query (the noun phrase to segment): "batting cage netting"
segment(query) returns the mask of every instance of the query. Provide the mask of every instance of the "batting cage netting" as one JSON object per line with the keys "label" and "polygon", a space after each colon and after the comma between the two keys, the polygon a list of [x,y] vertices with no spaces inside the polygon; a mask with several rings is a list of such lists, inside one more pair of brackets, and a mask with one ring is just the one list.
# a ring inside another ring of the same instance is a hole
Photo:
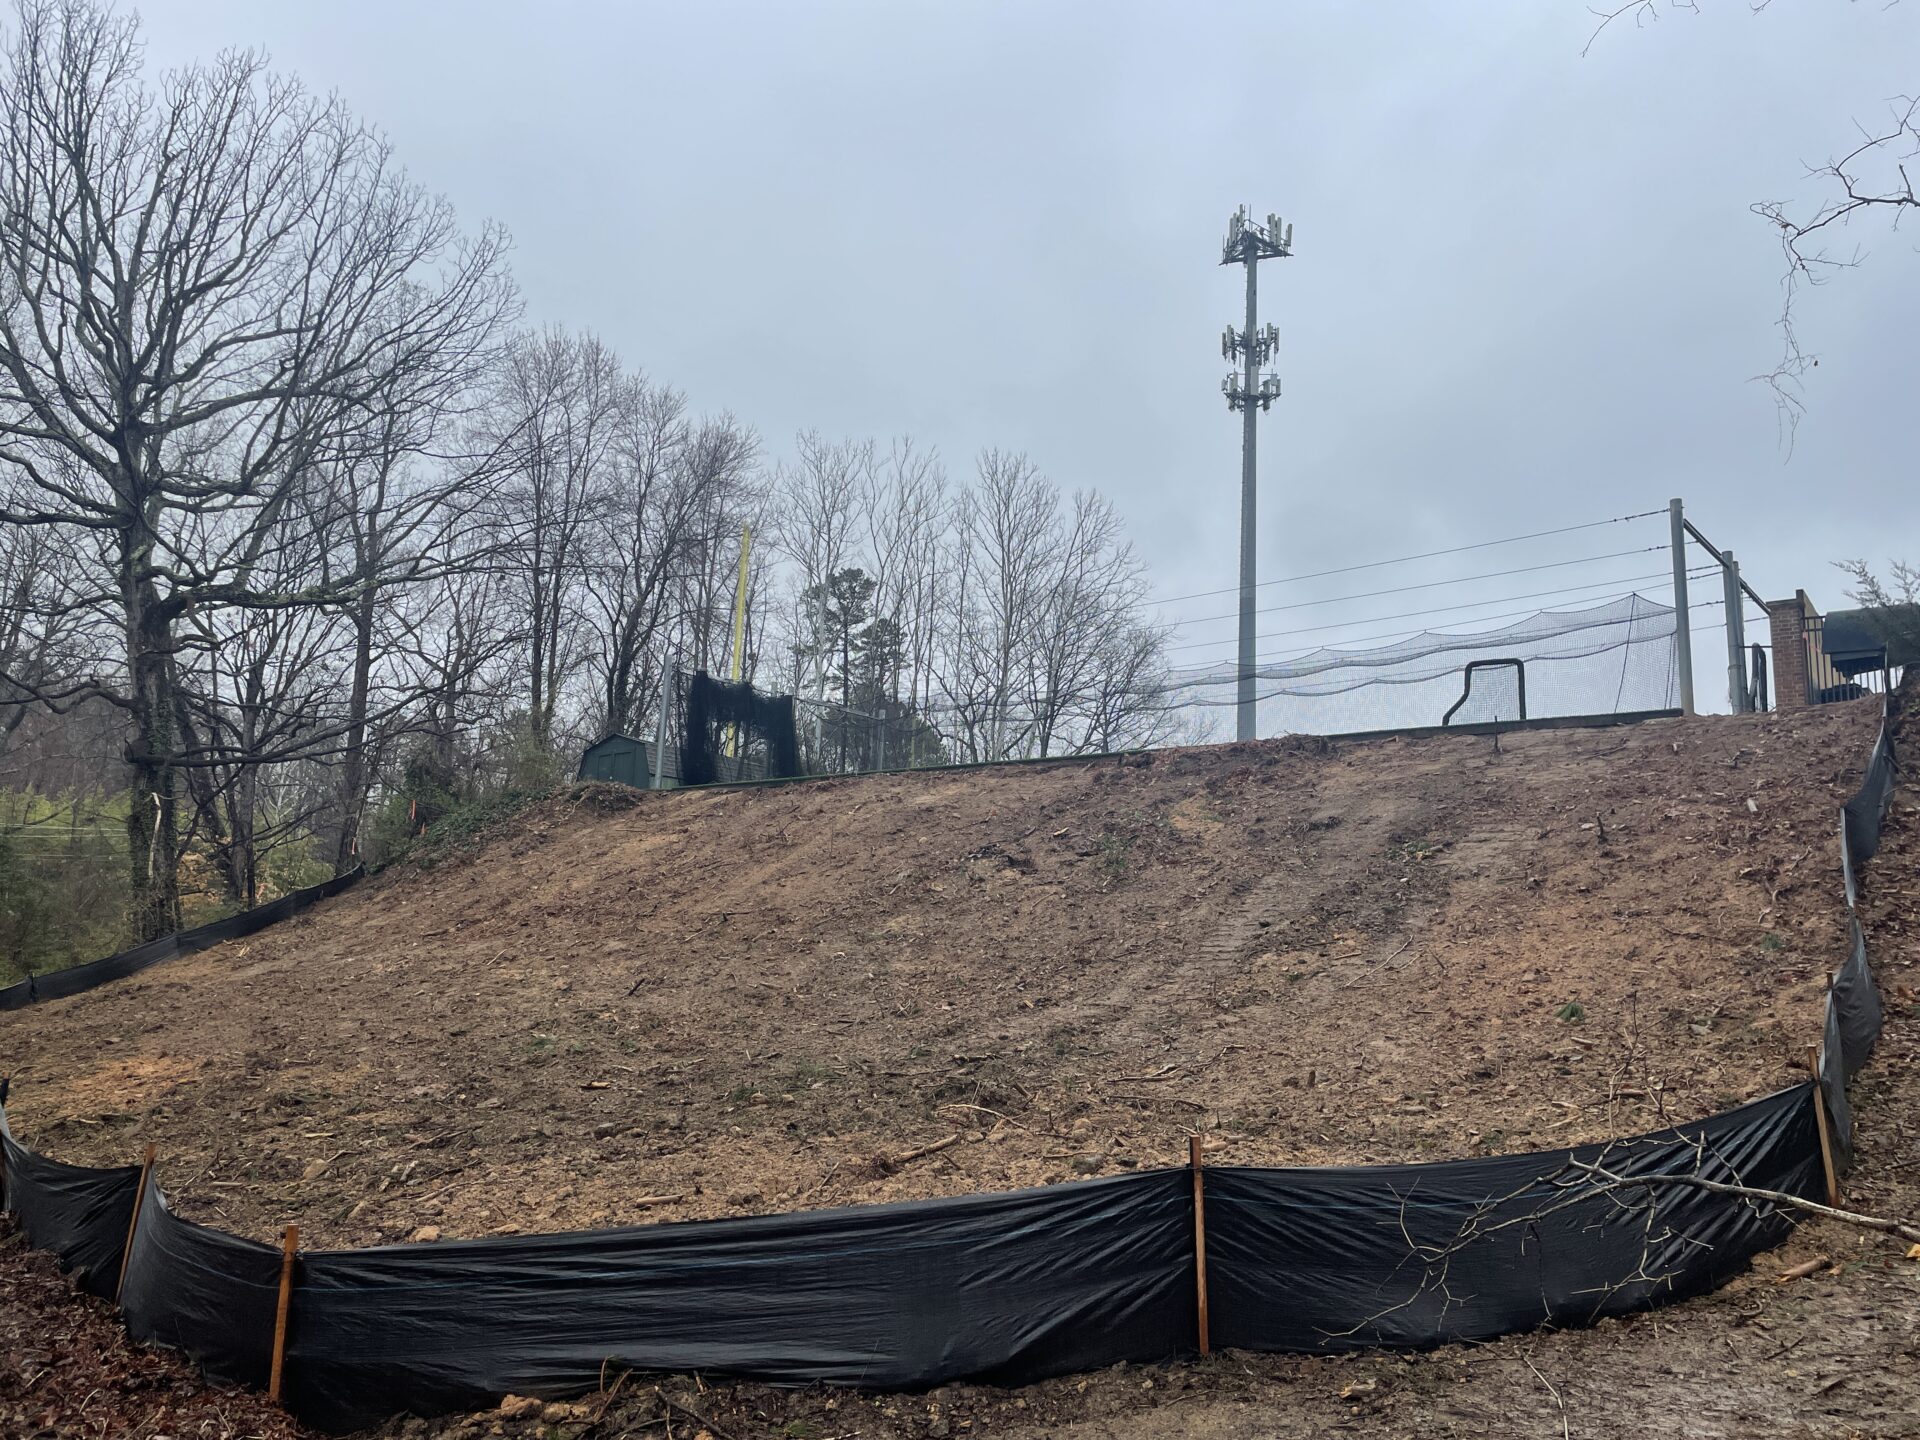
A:
{"label": "batting cage netting", "polygon": [[[1260,734],[1307,733],[1325,734],[1518,719],[1525,718],[1610,715],[1672,708],[1678,692],[1675,612],[1672,607],[1635,593],[1582,609],[1542,611],[1501,628],[1475,631],[1429,631],[1384,645],[1364,648],[1325,647],[1256,666]],[[1231,663],[1173,672],[1169,698],[1222,707],[1234,704],[1239,670]]]}
{"label": "batting cage netting", "polygon": [[746,683],[725,682],[698,672],[682,678],[678,687],[680,751],[679,782],[684,785],[793,776],[803,773],[798,748],[794,698],[767,694]]}

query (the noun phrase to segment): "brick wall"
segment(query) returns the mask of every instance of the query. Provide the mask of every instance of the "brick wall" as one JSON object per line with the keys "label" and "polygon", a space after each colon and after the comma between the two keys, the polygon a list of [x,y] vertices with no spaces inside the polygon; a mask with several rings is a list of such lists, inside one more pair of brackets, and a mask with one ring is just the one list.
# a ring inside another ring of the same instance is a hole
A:
{"label": "brick wall", "polygon": [[1800,589],[1792,599],[1768,602],[1772,654],[1772,678],[1775,708],[1779,710],[1802,709],[1808,706],[1808,674],[1805,627],[1807,617],[1818,613],[1804,591]]}

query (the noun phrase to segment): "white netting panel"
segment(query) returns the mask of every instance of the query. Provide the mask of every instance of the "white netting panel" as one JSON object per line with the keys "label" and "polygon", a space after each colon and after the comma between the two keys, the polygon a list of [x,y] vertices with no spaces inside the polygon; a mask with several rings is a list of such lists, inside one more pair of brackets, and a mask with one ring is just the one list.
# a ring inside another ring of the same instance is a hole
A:
{"label": "white netting panel", "polygon": [[[1635,593],[1580,610],[1545,610],[1501,628],[1476,631],[1431,631],[1376,647],[1326,647],[1256,666],[1260,734],[1323,733],[1436,725],[1462,693],[1464,667],[1475,659],[1516,658],[1524,662],[1528,717],[1598,715],[1671,708],[1678,702],[1674,608]],[[1236,668],[1226,663],[1175,672],[1171,686],[1183,700],[1212,706],[1235,704]],[[1499,683],[1496,677],[1476,672],[1475,683]]]}

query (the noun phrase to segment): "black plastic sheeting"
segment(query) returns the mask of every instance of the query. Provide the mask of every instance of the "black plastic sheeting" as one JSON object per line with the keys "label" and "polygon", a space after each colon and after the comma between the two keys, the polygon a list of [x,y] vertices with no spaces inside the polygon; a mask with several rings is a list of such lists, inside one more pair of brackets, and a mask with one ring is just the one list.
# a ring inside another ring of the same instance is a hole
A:
{"label": "black plastic sheeting", "polygon": [[38,1001],[67,997],[130,976],[159,963],[247,935],[284,920],[320,901],[347,890],[365,876],[363,866],[312,887],[294,891],[266,904],[204,925],[155,939],[102,959],[36,976],[0,989],[0,1011],[18,1010]]}
{"label": "black plastic sheeting", "polygon": [[603,1367],[750,1376],[773,1382],[820,1382],[885,1389],[926,1386],[964,1377],[1011,1384],[1117,1362],[1169,1359],[1188,1346],[1195,1329],[1190,1184],[1185,1172],[1165,1171],[1003,1194],[589,1233],[318,1253],[303,1260],[287,1364],[289,1407],[310,1423],[337,1430],[383,1418],[397,1408],[424,1413],[493,1404],[502,1393],[576,1394],[600,1384]]}
{"label": "black plastic sheeting", "polygon": [[189,1354],[215,1379],[265,1389],[269,1378],[282,1256],[280,1250],[184,1220],[171,1211],[157,1185],[149,1180],[120,1298],[126,1327],[136,1340],[167,1345]]}
{"label": "black plastic sheeting", "polygon": [[1834,1021],[1829,1032],[1840,1050],[1844,1078],[1849,1081],[1865,1066],[1880,1036],[1883,1022],[1882,1002],[1868,962],[1864,932],[1856,915],[1849,918],[1849,955],[1833,975],[1828,1006]]}
{"label": "black plastic sheeting", "polygon": [[1883,822],[1892,801],[1896,769],[1889,731],[1884,723],[1873,748],[1863,783],[1855,796],[1846,803],[1842,812],[1848,852],[1855,866],[1870,861],[1877,852]]}
{"label": "black plastic sheeting", "polygon": [[[286,1362],[286,1403],[299,1418],[328,1430],[490,1404],[507,1391],[560,1398],[596,1387],[608,1370],[698,1372],[771,1381],[910,1390],[963,1379],[1009,1384],[1126,1361],[1169,1360],[1196,1348],[1192,1174],[1165,1170],[1012,1193],[595,1232],[303,1253],[297,1258]],[[1694,1174],[1812,1198],[1824,1193],[1814,1089],[1844,1155],[1852,1142],[1846,1083],[1872,1052],[1882,1016],[1858,919],[1831,985],[1816,1079],[1698,1123],[1604,1145],[1439,1164],[1341,1169],[1212,1168],[1204,1173],[1212,1342],[1222,1347],[1301,1352],[1421,1346],[1595,1320],[1712,1288],[1784,1238],[1791,1220],[1771,1206],[1660,1179]],[[263,1385],[270,1365],[281,1252],[177,1217],[150,1180],[120,1297],[133,1336],[182,1349],[222,1380]],[[54,1251],[97,1293],[113,1292],[140,1172],[61,1165],[14,1143],[0,1108],[7,1204],[20,1215],[31,1243]],[[1869,775],[1843,823],[1843,851],[1877,847],[1893,758],[1883,730]]]}
{"label": "black plastic sheeting", "polygon": [[1817,1059],[1818,1082],[1828,1117],[1830,1134],[1839,1167],[1843,1170],[1850,1168],[1852,1157],[1852,1113],[1847,1092],[1843,1042],[1838,1013],[1830,997],[1825,1008],[1823,1036]]}
{"label": "black plastic sheeting", "polygon": [[38,1155],[15,1142],[0,1107],[0,1153],[4,1159],[4,1206],[17,1216],[30,1246],[53,1253],[88,1293],[110,1298],[117,1283],[140,1172],[139,1167],[94,1168],[70,1165]]}
{"label": "black plastic sheeting", "polygon": [[[584,1233],[303,1253],[298,1259],[286,1365],[286,1404],[302,1421],[336,1431],[373,1425],[398,1412],[426,1414],[491,1405],[502,1394],[573,1395],[601,1384],[604,1367],[899,1390],[968,1379],[1009,1385],[1117,1363],[1163,1361],[1194,1352],[1196,1331],[1191,1174],[1168,1170],[1003,1194]],[[1822,1180],[1808,1084],[1698,1124],[1610,1145],[1431,1165],[1337,1169],[1209,1169],[1205,1175],[1213,1340],[1218,1346],[1296,1351],[1423,1346],[1620,1313],[1711,1288],[1783,1238],[1789,1222],[1769,1210],[1679,1186],[1567,1189],[1569,1161],[1599,1161],[1627,1177],[1695,1172],[1813,1196]],[[263,1386],[269,1371],[280,1252],[177,1217],[150,1180],[120,1300],[132,1336],[184,1350],[222,1381]],[[12,1201],[65,1256],[86,1254],[110,1294],[139,1173],[36,1164],[16,1173]]]}
{"label": "black plastic sheeting", "polygon": [[1494,1336],[1549,1325],[1581,1324],[1703,1291],[1744,1270],[1753,1255],[1783,1241],[1791,1223],[1775,1212],[1690,1187],[1654,1184],[1603,1190],[1568,1166],[1597,1163],[1623,1179],[1691,1173],[1816,1198],[1824,1188],[1810,1084],[1803,1084],[1705,1121],[1663,1134],[1564,1151],[1408,1166],[1321,1170],[1209,1169],[1205,1175],[1212,1338],[1220,1346],[1265,1351],[1313,1351],[1376,1347],[1411,1348]]}

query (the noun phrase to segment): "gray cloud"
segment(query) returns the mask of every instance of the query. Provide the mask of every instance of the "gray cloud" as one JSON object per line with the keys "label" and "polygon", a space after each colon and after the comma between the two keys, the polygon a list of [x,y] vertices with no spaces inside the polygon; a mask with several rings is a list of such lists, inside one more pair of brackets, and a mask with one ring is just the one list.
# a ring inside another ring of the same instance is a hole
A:
{"label": "gray cloud", "polygon": [[[508,224],[531,319],[588,326],[702,407],[734,409],[782,448],[793,430],[917,435],[962,469],[982,444],[1025,447],[1055,479],[1114,495],[1167,596],[1227,584],[1236,549],[1238,429],[1218,397],[1217,334],[1238,312],[1238,274],[1214,264],[1227,215],[1242,201],[1296,220],[1298,257],[1263,271],[1264,316],[1281,325],[1286,398],[1263,424],[1261,556],[1267,577],[1640,510],[1682,493],[1705,529],[1737,550],[1758,589],[1841,602],[1837,557],[1920,553],[1910,422],[1920,298],[1910,240],[1868,227],[1869,262],[1804,301],[1804,340],[1823,357],[1790,462],[1758,373],[1774,358],[1780,258],[1750,202],[1816,194],[1803,163],[1827,158],[1885,97],[1914,87],[1920,8],[1723,5],[1610,32],[1582,58],[1592,18],[1577,0],[1476,5],[810,4],[581,5],[332,3],[324,7],[160,0],[142,6],[152,57],[164,63],[253,44],[389,131],[409,168],[470,216]],[[1406,581],[1622,548],[1610,531],[1408,571]],[[1658,569],[1658,556],[1569,575],[1568,581]],[[1700,690],[1715,694],[1719,662],[1703,636]],[[1464,593],[1489,596],[1543,588],[1506,579]],[[1230,637],[1229,622],[1185,630],[1188,643]],[[1374,588],[1327,580],[1289,599]],[[1168,606],[1170,616],[1220,614],[1199,600]]]}

